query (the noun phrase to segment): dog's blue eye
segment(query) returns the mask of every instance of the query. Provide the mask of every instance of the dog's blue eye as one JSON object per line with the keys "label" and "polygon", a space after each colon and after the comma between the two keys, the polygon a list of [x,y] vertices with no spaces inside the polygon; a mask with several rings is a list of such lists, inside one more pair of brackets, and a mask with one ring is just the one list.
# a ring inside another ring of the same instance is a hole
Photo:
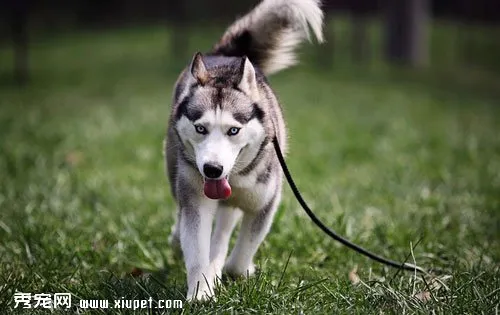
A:
{"label": "dog's blue eye", "polygon": [[237,135],[240,130],[241,129],[237,127],[233,127],[229,129],[227,133],[227,135],[232,136]]}
{"label": "dog's blue eye", "polygon": [[205,127],[201,125],[195,125],[195,128],[196,132],[204,135],[208,133]]}

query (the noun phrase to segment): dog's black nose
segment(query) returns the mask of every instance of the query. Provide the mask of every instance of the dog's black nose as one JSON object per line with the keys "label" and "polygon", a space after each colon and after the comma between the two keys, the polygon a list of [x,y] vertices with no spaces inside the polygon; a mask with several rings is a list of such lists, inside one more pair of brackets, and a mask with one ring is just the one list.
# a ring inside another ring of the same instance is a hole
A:
{"label": "dog's black nose", "polygon": [[223,171],[223,167],[221,165],[215,164],[208,164],[208,163],[203,165],[203,171],[206,177],[209,178],[216,178],[220,177]]}

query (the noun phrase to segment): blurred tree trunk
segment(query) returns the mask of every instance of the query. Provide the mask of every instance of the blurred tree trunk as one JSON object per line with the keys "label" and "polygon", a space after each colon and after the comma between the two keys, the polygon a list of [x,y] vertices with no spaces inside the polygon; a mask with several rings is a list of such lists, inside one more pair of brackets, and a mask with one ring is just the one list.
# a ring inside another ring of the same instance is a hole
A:
{"label": "blurred tree trunk", "polygon": [[14,79],[17,84],[24,85],[29,81],[29,67],[28,44],[28,32],[27,28],[28,16],[28,5],[27,1],[19,0],[13,0],[12,4],[11,27],[14,50]]}
{"label": "blurred tree trunk", "polygon": [[428,65],[428,33],[427,26],[429,15],[429,0],[387,0],[385,9],[386,13],[386,26],[385,34],[386,38],[385,49],[385,54],[388,61],[417,67]]}

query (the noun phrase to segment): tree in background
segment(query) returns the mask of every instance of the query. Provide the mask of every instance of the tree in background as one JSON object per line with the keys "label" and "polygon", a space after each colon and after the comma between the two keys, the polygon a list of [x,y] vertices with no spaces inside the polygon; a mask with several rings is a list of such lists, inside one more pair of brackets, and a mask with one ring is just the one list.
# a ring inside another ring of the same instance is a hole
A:
{"label": "tree in background", "polygon": [[429,0],[386,0],[384,9],[386,14],[385,19],[385,53],[386,59],[390,62],[417,67],[426,66],[429,58],[428,35],[429,5]]}

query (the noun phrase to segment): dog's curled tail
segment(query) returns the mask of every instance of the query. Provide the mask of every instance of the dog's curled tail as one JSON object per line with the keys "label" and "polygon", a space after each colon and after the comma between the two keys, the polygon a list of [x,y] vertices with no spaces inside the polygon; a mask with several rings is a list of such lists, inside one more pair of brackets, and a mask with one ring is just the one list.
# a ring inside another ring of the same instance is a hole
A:
{"label": "dog's curled tail", "polygon": [[228,56],[247,56],[251,62],[267,75],[272,74],[289,67],[297,63],[295,49],[305,40],[311,40],[310,29],[319,42],[323,41],[322,27],[323,19],[323,13],[320,7],[320,0],[264,0],[247,14],[234,22],[227,30],[221,39],[214,47],[213,53]]}

